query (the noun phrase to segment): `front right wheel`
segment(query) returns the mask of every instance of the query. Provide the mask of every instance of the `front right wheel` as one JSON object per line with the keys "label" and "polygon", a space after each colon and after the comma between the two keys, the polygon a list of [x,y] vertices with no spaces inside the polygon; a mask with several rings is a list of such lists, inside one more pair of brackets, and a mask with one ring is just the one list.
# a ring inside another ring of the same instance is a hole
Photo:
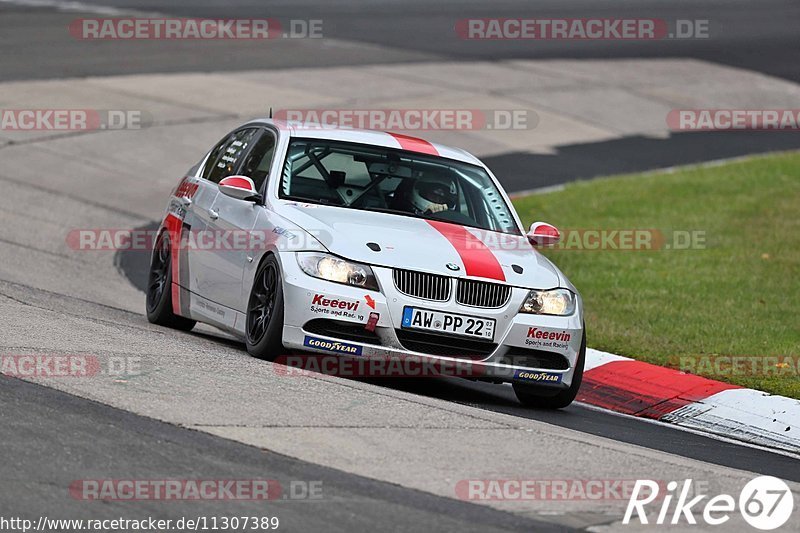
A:
{"label": "front right wheel", "polygon": [[280,266],[275,255],[270,255],[260,265],[255,276],[248,303],[246,319],[246,341],[247,351],[255,357],[272,361],[283,352],[282,338],[284,305]]}
{"label": "front right wheel", "polygon": [[570,387],[560,391],[554,395],[547,395],[546,389],[524,383],[516,382],[512,384],[515,394],[520,402],[523,406],[534,408],[557,409],[566,407],[572,403],[576,397],[581,384],[585,364],[586,346],[586,332],[584,324],[582,342],[577,359],[575,369]]}

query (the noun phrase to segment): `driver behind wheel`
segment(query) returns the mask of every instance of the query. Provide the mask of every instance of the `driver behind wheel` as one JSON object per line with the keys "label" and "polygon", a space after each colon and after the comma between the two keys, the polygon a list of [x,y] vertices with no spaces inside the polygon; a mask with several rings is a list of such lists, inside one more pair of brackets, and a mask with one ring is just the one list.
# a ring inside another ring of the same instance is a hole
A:
{"label": "driver behind wheel", "polygon": [[452,179],[433,177],[424,177],[416,180],[411,188],[406,189],[405,193],[404,204],[417,214],[431,214],[441,212],[450,209],[455,209],[458,197],[456,185]]}

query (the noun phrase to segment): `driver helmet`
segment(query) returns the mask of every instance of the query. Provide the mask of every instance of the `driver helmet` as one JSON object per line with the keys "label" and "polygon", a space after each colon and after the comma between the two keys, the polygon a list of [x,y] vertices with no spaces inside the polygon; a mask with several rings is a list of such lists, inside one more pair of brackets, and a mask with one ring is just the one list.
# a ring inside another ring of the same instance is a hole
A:
{"label": "driver helmet", "polygon": [[452,179],[437,177],[424,177],[419,179],[415,182],[411,192],[411,202],[414,207],[422,213],[429,212],[438,212],[447,209],[454,209],[456,205],[458,197],[456,184]]}

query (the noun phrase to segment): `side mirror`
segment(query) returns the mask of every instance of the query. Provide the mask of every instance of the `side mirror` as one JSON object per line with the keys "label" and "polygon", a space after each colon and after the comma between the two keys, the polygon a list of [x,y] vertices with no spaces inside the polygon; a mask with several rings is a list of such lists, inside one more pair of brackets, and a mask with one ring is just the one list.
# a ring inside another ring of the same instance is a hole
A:
{"label": "side mirror", "polygon": [[558,229],[550,224],[543,222],[535,222],[530,227],[529,233],[527,235],[530,242],[535,245],[542,246],[553,245],[559,242],[561,237]]}
{"label": "side mirror", "polygon": [[220,181],[218,186],[220,191],[227,196],[240,200],[255,202],[260,201],[261,197],[256,188],[254,183],[251,178],[244,176],[228,176]]}

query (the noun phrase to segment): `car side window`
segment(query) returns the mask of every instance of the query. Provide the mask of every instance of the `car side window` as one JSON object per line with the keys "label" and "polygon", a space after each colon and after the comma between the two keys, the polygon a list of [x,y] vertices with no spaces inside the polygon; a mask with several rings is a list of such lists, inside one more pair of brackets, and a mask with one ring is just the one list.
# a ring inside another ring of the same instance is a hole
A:
{"label": "car side window", "polygon": [[209,179],[210,173],[217,161],[221,152],[231,141],[233,134],[229,134],[214,147],[210,152],[205,162],[201,177],[205,179]]}
{"label": "car side window", "polygon": [[260,190],[269,173],[275,150],[276,142],[275,136],[270,131],[264,131],[247,157],[241,169],[241,174],[251,178],[256,186],[256,190]]}
{"label": "car side window", "polygon": [[258,131],[256,128],[249,128],[234,132],[218,145],[214,149],[210,155],[203,173],[203,177],[215,183],[219,183],[222,179],[235,173],[241,158],[247,151]]}

